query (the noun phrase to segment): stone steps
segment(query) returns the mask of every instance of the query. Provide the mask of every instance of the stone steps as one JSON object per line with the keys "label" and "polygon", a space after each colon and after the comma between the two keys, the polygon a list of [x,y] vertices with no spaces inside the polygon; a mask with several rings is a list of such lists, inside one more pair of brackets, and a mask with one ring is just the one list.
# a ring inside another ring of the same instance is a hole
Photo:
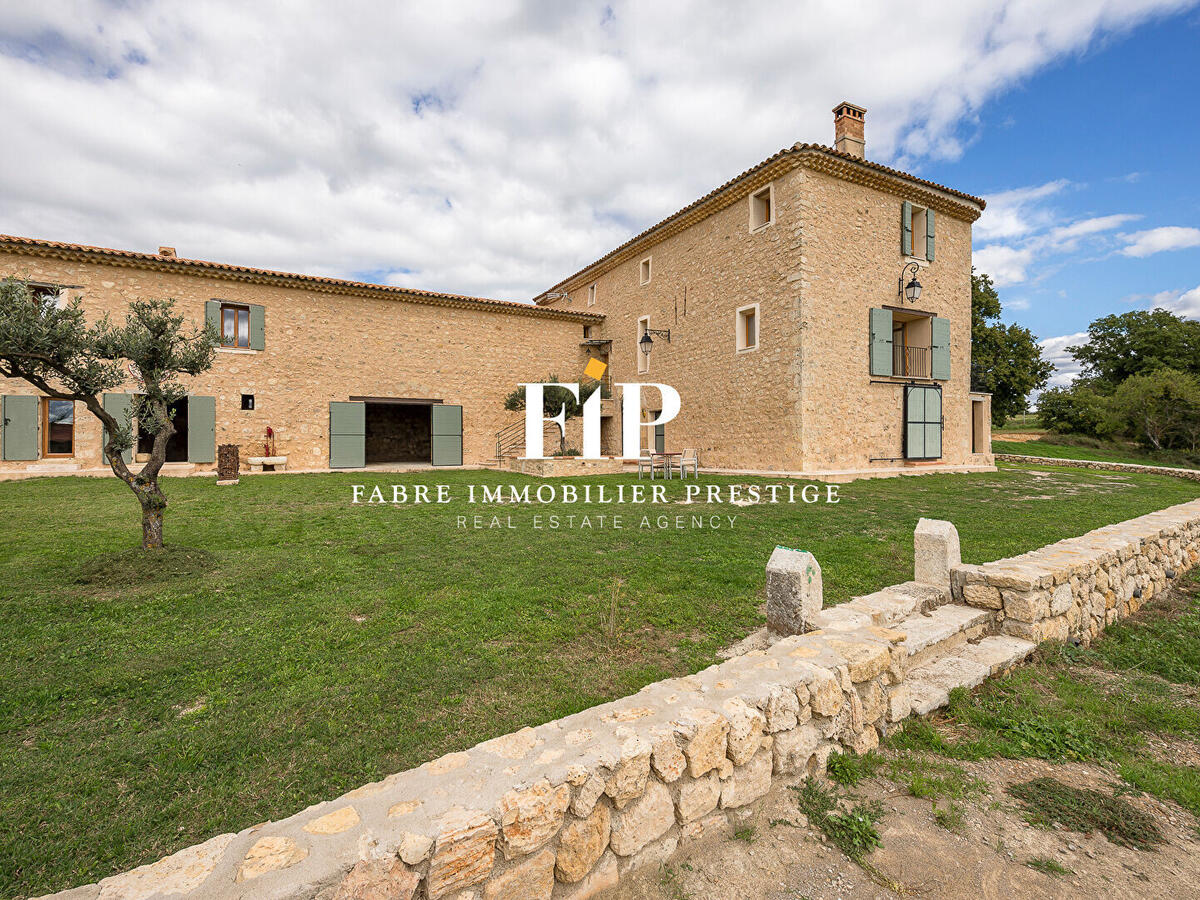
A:
{"label": "stone steps", "polygon": [[950,691],[957,687],[974,688],[990,676],[1017,665],[1036,649],[1035,643],[1005,635],[996,635],[983,638],[975,643],[967,643],[961,648],[910,669],[907,676],[912,712],[918,715],[924,715],[947,704]]}
{"label": "stone steps", "polygon": [[994,611],[949,602],[926,613],[915,614],[898,623],[893,627],[906,633],[905,646],[909,656],[908,668],[915,668],[933,660],[947,655],[968,642],[982,637],[993,629],[996,619]]}

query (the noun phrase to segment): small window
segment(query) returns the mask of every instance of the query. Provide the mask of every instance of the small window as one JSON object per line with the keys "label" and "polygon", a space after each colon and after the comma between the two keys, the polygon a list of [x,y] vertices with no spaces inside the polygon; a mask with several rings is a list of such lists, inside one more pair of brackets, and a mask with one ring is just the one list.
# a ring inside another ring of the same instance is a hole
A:
{"label": "small window", "polygon": [[650,363],[648,354],[642,352],[640,341],[649,328],[650,321],[649,317],[643,317],[639,319],[637,329],[637,340],[635,343],[635,352],[637,356],[639,374],[644,374],[649,372],[649,367]]}
{"label": "small window", "polygon": [[222,304],[221,309],[221,338],[223,346],[246,349],[250,349],[250,307],[226,304]]}
{"label": "small window", "polygon": [[774,206],[773,201],[773,185],[768,185],[758,191],[750,195],[750,227],[751,231],[763,228],[773,223]]}
{"label": "small window", "polygon": [[758,303],[737,309],[736,332],[736,346],[739,351],[756,349],[758,344],[758,337],[759,325],[758,316],[759,308]]}
{"label": "small window", "polygon": [[54,399],[44,399],[42,403],[43,411],[43,455],[47,457],[69,457],[74,455],[74,406],[73,401]]}
{"label": "small window", "polygon": [[587,306],[590,307],[595,305],[597,288],[596,284],[593,284],[588,287],[587,300]]}
{"label": "small window", "polygon": [[927,227],[927,212],[925,208],[913,206],[912,213],[912,254],[916,259],[927,259],[926,245]]}
{"label": "small window", "polygon": [[652,257],[647,257],[640,262],[640,283],[643,285],[649,284],[652,276]]}
{"label": "small window", "polygon": [[255,396],[252,394],[241,394],[241,409],[247,411],[251,411],[255,409]]}
{"label": "small window", "polygon": [[583,337],[585,341],[591,339],[592,333],[592,326],[588,325],[583,325]]}

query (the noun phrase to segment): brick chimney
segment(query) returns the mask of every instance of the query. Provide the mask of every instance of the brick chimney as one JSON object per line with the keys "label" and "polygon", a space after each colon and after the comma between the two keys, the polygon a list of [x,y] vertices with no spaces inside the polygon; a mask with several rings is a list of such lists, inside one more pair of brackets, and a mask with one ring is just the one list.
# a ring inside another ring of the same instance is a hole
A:
{"label": "brick chimney", "polygon": [[164,246],[159,247],[158,255],[166,257],[176,257],[176,250],[174,247]]}
{"label": "brick chimney", "polygon": [[838,151],[846,153],[860,158],[864,158],[865,142],[865,109],[843,101],[833,109],[835,116],[835,137],[834,148]]}

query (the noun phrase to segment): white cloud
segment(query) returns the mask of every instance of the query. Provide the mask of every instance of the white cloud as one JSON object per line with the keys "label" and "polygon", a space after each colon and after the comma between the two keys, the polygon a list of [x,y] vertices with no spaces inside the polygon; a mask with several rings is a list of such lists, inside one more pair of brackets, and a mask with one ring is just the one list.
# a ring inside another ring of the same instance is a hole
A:
{"label": "white cloud", "polygon": [[1200,286],[1181,293],[1168,291],[1157,294],[1151,299],[1151,306],[1164,309],[1187,318],[1200,319]]}
{"label": "white cloud", "polygon": [[1141,258],[1161,252],[1200,246],[1200,228],[1173,226],[1165,226],[1137,232],[1121,236],[1127,241],[1126,246],[1120,251],[1127,256]]}
{"label": "white cloud", "polygon": [[[868,106],[868,155],[901,166],[961,153],[975,114],[990,97],[1095,41],[1186,5],[1182,0],[1080,0],[1069,5],[1022,0],[918,3],[898,18],[891,3],[827,4],[685,2],[563,4],[546,0],[274,5],[222,0],[186,4],[82,0],[69,4],[7,4],[0,25],[0,105],[6,132],[0,147],[0,231],[136,249],[175,245],[183,255],[316,273],[361,274],[391,283],[525,299],[755,162],[798,140],[831,142],[831,106],[844,98]],[[1022,235],[997,212],[988,238],[999,242]],[[1029,264],[1009,254],[1010,273],[1024,277]]]}
{"label": "white cloud", "polygon": [[1030,269],[1037,263],[1044,268],[1047,258],[1073,253],[1086,243],[1098,243],[1101,236],[1139,218],[1136,214],[1112,214],[1065,221],[1052,203],[1071,184],[1064,179],[1043,184],[1013,189],[988,196],[988,207],[975,226],[974,235],[984,244],[973,251],[973,262],[977,270],[991,275],[997,287],[1026,282],[1030,277]]}
{"label": "white cloud", "polygon": [[1047,338],[1040,342],[1043,352],[1043,357],[1055,365],[1055,371],[1048,382],[1048,387],[1064,387],[1078,377],[1082,366],[1067,352],[1067,347],[1080,345],[1088,339],[1087,331],[1074,334]]}

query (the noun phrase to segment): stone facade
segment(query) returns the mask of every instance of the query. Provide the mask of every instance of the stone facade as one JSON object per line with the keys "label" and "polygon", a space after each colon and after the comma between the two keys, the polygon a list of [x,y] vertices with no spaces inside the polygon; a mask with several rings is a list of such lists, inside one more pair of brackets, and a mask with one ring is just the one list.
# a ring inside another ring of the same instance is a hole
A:
{"label": "stone facade", "polygon": [[[43,283],[71,285],[67,295],[83,295],[89,318],[107,313],[118,319],[131,299],[171,297],[194,324],[203,324],[206,301],[216,299],[265,307],[265,350],[219,350],[212,370],[190,381],[189,393],[216,398],[216,444],[237,444],[242,460],[263,455],[266,428],[273,428],[277,455],[288,456],[287,471],[326,470],[329,464],[330,402],[365,397],[435,400],[463,406],[463,463],[484,464],[495,456],[495,433],[520,417],[503,409],[503,399],[517,382],[543,378],[549,371],[581,371],[587,356],[580,346],[584,324],[601,321],[598,317],[467,299],[441,299],[438,295],[400,294],[363,285],[224,271],[177,260],[138,258],[136,266],[84,251],[37,249],[20,253],[0,240],[0,276],[12,275]],[[76,404],[76,450],[71,460],[0,461],[0,473],[22,474],[107,468],[102,460],[100,422]],[[0,379],[0,395],[35,393],[25,382]],[[242,394],[254,396],[254,410],[242,410]],[[199,470],[215,469],[215,464],[201,464]]]}
{"label": "stone facade", "polygon": [[[869,476],[992,469],[990,446],[972,433],[986,399],[969,393],[971,229],[984,201],[828,148],[798,144],[784,150],[562,282],[529,305],[457,297],[211,264],[164,255],[130,253],[0,237],[0,272],[81,292],[90,313],[119,315],[134,297],[175,297],[196,321],[212,299],[265,308],[265,350],[221,350],[215,367],[190,385],[193,394],[216,398],[218,443],[238,444],[244,458],[261,456],[264,431],[271,426],[289,471],[325,470],[331,458],[329,403],[354,398],[419,399],[463,406],[463,463],[479,465],[495,460],[497,431],[519,419],[500,405],[514,385],[553,373],[571,379],[593,355],[608,363],[608,382],[664,382],[680,392],[683,410],[664,429],[666,450],[698,449],[704,469],[787,474],[832,480]],[[921,365],[900,375],[872,375],[874,311],[912,322],[910,344]],[[77,450],[72,460],[0,462],[0,475],[100,469],[100,425],[77,409]],[[938,451],[916,454],[909,446],[905,395],[912,385],[935,389],[941,398]],[[914,209],[936,225],[934,259],[902,255],[901,211]],[[371,436],[367,461],[426,455],[425,443],[391,433]],[[601,438],[604,453],[620,452],[620,398],[605,401]],[[897,295],[901,268],[916,265],[925,290],[914,304]],[[649,357],[638,349],[645,328],[658,333]],[[948,371],[934,370],[935,345],[948,350]],[[20,384],[0,383],[3,394],[30,392]],[[948,337],[935,343],[931,328],[943,322]],[[254,409],[243,409],[242,395],[254,395]],[[644,407],[654,410],[653,390]]]}
{"label": "stone facade", "polygon": [[730,828],[729,812],[755,802],[776,784],[823,771],[830,753],[846,748],[864,753],[907,718],[945,704],[953,687],[970,687],[1015,665],[1036,647],[1031,638],[1089,639],[1107,624],[1134,610],[1200,561],[1200,501],[1193,501],[1008,559],[977,566],[952,565],[956,549],[943,541],[939,569],[950,568],[951,585],[903,583],[816,614],[820,630],[779,638],[775,643],[689,676],[650,684],[635,695],[450,754],[278,821],[219,836],[154,863],[68,892],[70,900],[178,896],[194,900],[246,896],[289,898],[522,898],[526,900],[575,900],[600,896],[637,868],[661,865],[681,843]]}

